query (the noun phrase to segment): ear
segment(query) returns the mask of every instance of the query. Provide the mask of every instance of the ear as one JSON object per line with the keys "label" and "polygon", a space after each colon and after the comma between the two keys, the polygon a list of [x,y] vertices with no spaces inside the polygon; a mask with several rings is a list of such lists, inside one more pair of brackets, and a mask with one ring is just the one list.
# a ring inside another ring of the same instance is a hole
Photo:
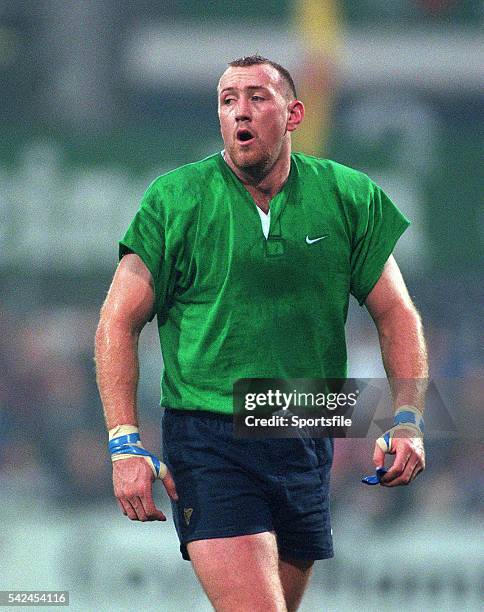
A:
{"label": "ear", "polygon": [[293,100],[288,107],[288,112],[287,131],[291,132],[297,129],[303,120],[305,112],[304,106],[302,102],[298,100]]}

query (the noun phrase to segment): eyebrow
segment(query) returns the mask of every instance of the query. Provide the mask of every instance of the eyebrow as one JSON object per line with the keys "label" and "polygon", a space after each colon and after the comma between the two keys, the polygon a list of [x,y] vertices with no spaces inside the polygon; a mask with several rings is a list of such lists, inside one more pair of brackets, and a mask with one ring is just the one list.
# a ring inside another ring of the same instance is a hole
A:
{"label": "eyebrow", "polygon": [[[262,90],[269,91],[269,90],[266,86],[262,85],[250,85],[245,87],[244,88],[243,86],[242,91],[247,90]],[[238,89],[235,87],[226,87],[220,91],[220,95],[227,91],[232,91]]]}

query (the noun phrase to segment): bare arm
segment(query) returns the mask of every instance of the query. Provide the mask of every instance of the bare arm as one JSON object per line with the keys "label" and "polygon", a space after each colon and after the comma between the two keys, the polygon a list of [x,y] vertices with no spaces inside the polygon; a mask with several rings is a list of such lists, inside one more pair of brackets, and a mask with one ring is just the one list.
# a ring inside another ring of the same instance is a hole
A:
{"label": "bare arm", "polygon": [[[107,429],[111,429],[118,425],[138,425],[136,398],[139,375],[138,348],[139,336],[143,327],[151,316],[154,305],[154,293],[151,274],[139,256],[132,253],[124,256],[118,267],[102,310],[95,341],[95,350],[97,381],[103,406]],[[130,457],[113,463],[113,483],[115,495],[123,513],[133,520],[167,520],[162,512],[155,507],[152,497],[153,472],[143,457]],[[177,500],[175,485],[169,470],[163,479],[163,483],[170,497]]]}
{"label": "bare arm", "polygon": [[428,373],[427,354],[421,319],[411,300],[399,269],[392,255],[385,265],[382,275],[367,298],[366,306],[374,321],[378,331],[384,366],[391,386],[395,409],[404,404],[414,405],[423,413],[424,407],[424,398]]}
{"label": "bare arm", "polygon": [[141,330],[151,316],[154,303],[154,295],[151,274],[139,257],[134,254],[127,254],[121,261],[116,272],[106,300],[102,308],[100,320],[96,335],[95,347],[97,380],[103,406],[106,423],[108,430],[119,424],[138,425],[136,403],[136,394],[139,375],[138,362],[138,341]]}
{"label": "bare arm", "polygon": [[[384,365],[392,392],[395,409],[405,405],[411,405],[423,413],[428,374],[428,366],[426,346],[420,317],[409,295],[399,269],[392,255],[387,262],[380,278],[366,300],[366,305],[377,327]],[[397,455],[392,467],[382,482],[392,486],[409,483],[424,467],[424,453],[421,439],[409,436],[393,440]],[[382,451],[376,446],[374,459],[377,466],[383,465],[384,456]]]}

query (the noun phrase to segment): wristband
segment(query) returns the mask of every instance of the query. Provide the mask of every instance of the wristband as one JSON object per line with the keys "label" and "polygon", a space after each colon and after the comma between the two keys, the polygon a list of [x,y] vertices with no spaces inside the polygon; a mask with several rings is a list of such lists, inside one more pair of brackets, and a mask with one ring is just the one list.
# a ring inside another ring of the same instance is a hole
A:
{"label": "wristband", "polygon": [[394,426],[375,441],[384,453],[390,453],[392,450],[392,443],[395,432],[401,429],[413,429],[415,432],[415,437],[423,437],[424,427],[424,421],[421,413],[414,406],[406,405],[397,409],[394,416]]}
{"label": "wristband", "polygon": [[143,457],[147,462],[154,474],[155,478],[163,479],[167,472],[167,466],[155,456],[143,447],[140,440],[139,430],[136,426],[128,425],[119,425],[109,430],[109,444],[108,446],[112,462],[125,459],[132,457]]}

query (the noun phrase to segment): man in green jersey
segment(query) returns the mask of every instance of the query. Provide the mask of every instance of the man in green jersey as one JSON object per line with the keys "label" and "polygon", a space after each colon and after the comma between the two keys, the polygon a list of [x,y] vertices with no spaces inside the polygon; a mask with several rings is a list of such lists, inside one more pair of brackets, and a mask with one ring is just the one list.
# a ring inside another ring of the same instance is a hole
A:
{"label": "man in green jersey", "polygon": [[[304,105],[298,100],[292,79],[285,68],[257,55],[231,62],[218,83],[218,106],[224,151],[166,174],[152,182],[120,246],[121,259],[102,312],[96,338],[97,376],[110,438],[114,488],[121,510],[132,520],[166,520],[154,504],[151,491],[153,479],[160,476],[170,497],[183,557],[189,560],[216,610],[295,610],[301,600],[314,560],[333,556],[329,511],[329,475],[333,446],[332,439],[240,440],[232,435],[233,383],[239,378],[345,378],[347,371],[345,324],[350,294],[367,307],[377,327],[396,412],[395,426],[375,444],[374,466],[382,468],[385,453],[395,454],[394,463],[380,483],[389,487],[407,484],[425,467],[421,428],[427,360],[421,323],[391,252],[409,223],[378,186],[365,175],[336,163],[291,152],[291,135],[304,119]],[[162,387],[164,464],[142,448],[139,438],[136,401],[138,375],[137,342],[142,327],[156,315],[164,364]]]}

